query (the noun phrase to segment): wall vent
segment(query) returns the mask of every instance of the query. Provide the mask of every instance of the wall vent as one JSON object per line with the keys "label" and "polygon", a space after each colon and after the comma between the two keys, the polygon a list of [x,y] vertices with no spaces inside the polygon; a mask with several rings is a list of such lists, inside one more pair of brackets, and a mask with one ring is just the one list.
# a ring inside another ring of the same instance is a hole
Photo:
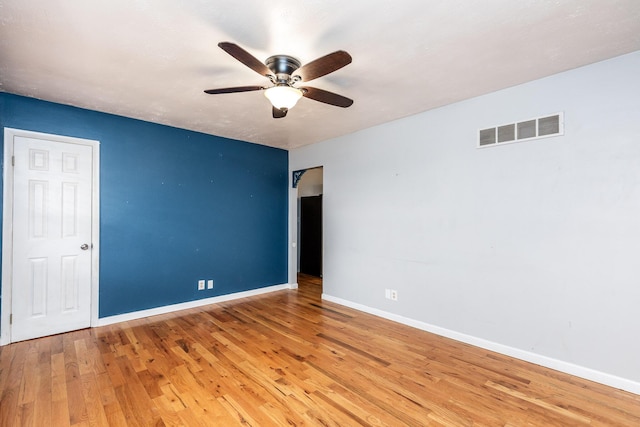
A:
{"label": "wall vent", "polygon": [[514,123],[506,124],[479,130],[478,148],[483,148],[489,146],[501,145],[506,143],[510,143],[556,136],[564,134],[564,126],[563,113],[555,113],[555,114],[529,119]]}

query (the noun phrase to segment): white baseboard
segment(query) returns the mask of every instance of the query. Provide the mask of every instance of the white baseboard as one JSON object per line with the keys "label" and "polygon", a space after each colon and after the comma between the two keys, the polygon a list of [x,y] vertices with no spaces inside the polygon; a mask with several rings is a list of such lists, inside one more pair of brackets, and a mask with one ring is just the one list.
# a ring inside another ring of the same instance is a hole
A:
{"label": "white baseboard", "polygon": [[292,284],[280,284],[246,291],[197,300],[149,309],[116,315],[111,316],[98,319],[98,324],[93,326],[104,326],[116,323],[128,321],[178,311],[238,299],[288,289],[293,289]]}
{"label": "white baseboard", "polygon": [[613,375],[542,355],[515,348],[454,331],[366,306],[323,293],[322,299],[403,324],[422,330],[492,351],[559,371],[592,381],[640,395],[640,383]]}

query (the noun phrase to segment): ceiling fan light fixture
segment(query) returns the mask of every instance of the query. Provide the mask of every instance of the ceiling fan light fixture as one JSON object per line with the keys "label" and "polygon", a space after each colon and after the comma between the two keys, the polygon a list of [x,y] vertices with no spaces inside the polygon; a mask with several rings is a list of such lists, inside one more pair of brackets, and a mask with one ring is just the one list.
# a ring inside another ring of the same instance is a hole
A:
{"label": "ceiling fan light fixture", "polygon": [[303,95],[302,90],[286,85],[279,85],[281,86],[276,86],[266,89],[264,93],[274,107],[280,109],[291,109]]}

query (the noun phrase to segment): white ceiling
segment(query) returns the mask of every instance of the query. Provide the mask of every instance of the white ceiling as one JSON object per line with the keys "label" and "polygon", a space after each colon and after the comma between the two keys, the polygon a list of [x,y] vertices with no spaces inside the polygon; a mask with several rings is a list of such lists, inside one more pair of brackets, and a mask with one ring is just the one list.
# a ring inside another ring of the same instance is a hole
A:
{"label": "white ceiling", "polygon": [[[640,49],[640,0],[286,0],[0,0],[0,91],[12,93],[286,149],[302,146],[612,57]],[[355,99],[354,106],[344,109],[302,98],[284,119],[272,119],[270,104],[260,91],[220,95],[204,95],[203,89],[250,85],[268,85],[268,80],[249,69],[216,46],[221,40],[237,43],[261,61],[274,54],[289,54],[306,63],[335,50],[345,50],[353,56],[353,64],[307,84]]]}

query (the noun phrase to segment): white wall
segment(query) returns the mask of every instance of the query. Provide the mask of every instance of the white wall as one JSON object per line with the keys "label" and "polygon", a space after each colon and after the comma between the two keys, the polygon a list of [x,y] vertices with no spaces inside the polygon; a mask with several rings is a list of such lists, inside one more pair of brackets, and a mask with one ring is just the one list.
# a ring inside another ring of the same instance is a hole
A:
{"label": "white wall", "polygon": [[[535,362],[640,393],[640,76],[640,51],[631,54],[441,108],[325,142],[290,151],[290,170],[324,165],[324,291],[327,298]],[[565,136],[477,149],[477,133],[480,128],[522,120],[558,112],[565,112]],[[398,289],[399,301],[385,300],[385,288]],[[291,202],[295,212],[295,190]],[[430,96],[426,92],[409,96]]]}
{"label": "white wall", "polygon": [[322,167],[316,167],[318,168],[309,169],[303,174],[298,184],[298,198],[305,197],[322,195],[323,191],[323,171]]}

